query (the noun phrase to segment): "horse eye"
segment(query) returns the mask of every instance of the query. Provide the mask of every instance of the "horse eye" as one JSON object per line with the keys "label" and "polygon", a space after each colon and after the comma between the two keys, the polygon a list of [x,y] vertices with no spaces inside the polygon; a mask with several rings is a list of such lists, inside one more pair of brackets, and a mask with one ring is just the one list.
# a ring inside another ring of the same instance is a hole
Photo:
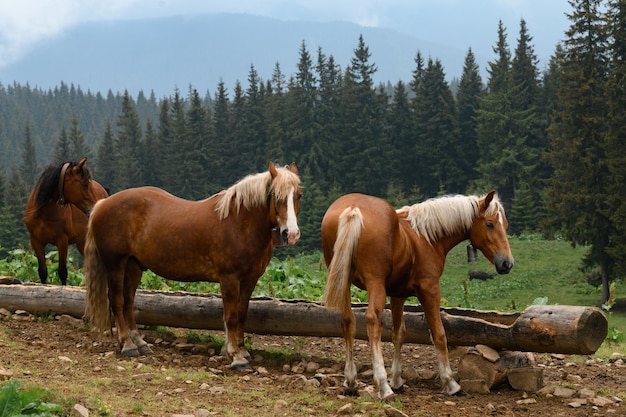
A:
{"label": "horse eye", "polygon": [[486,221],[486,226],[489,230],[493,230],[494,229],[494,225],[493,222],[489,221],[487,223]]}

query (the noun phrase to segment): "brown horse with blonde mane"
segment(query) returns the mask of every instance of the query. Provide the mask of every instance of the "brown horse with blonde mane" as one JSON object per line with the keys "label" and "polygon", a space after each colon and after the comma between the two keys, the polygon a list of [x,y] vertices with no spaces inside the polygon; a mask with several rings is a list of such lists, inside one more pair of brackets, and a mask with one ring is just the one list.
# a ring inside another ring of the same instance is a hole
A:
{"label": "brown horse with blonde mane", "polygon": [[23,219],[30,236],[31,246],[34,251],[38,262],[38,273],[41,283],[46,284],[48,276],[45,253],[45,248],[48,243],[58,247],[58,273],[62,286],[67,284],[67,258],[69,245],[75,244],[82,256],[84,247],[89,212],[97,200],[108,197],[108,193],[99,183],[92,179],[90,171],[85,164],[87,158],[83,158],[78,162],[64,162],[47,166],[42,172],[28,199]]}
{"label": "brown horse with blonde mane", "polygon": [[[380,400],[393,396],[393,389],[402,388],[400,352],[406,333],[403,315],[404,303],[409,296],[417,296],[422,305],[438,359],[440,376],[444,391],[450,395],[462,393],[460,386],[454,379],[449,362],[446,336],[440,315],[440,280],[448,252],[459,243],[467,239],[486,256],[500,274],[508,274],[514,263],[506,233],[509,224],[495,190],[482,197],[470,196],[449,196],[433,199],[397,210],[380,198],[359,194],[351,194],[341,197],[330,206],[322,220],[322,241],[324,257],[328,268],[328,279],[324,297],[326,307],[342,314],[342,332],[346,342],[345,387],[350,395],[357,389],[357,370],[352,353],[356,326],[351,306],[351,283],[367,291],[369,299],[366,314],[367,331],[371,350],[374,378]],[[391,388],[388,381],[382,354],[381,336],[382,332],[381,317],[389,295],[393,323],[392,338],[395,348],[391,371]]]}
{"label": "brown horse with blonde mane", "polygon": [[250,356],[244,346],[244,328],[251,294],[271,259],[275,245],[296,243],[300,236],[297,220],[302,193],[296,164],[279,168],[270,162],[268,171],[248,176],[229,188],[203,201],[186,201],[155,187],[143,187],[125,190],[97,203],[90,218],[85,249],[86,305],[86,316],[91,325],[102,331],[111,329],[111,311],[114,315],[122,354],[129,357],[151,353],[151,349],[139,334],[133,312],[135,293],[140,282],[143,270],[149,269],[163,278],[180,281],[204,281],[219,282],[223,301],[226,341],[223,352],[232,358],[231,368],[238,369],[249,367]]}

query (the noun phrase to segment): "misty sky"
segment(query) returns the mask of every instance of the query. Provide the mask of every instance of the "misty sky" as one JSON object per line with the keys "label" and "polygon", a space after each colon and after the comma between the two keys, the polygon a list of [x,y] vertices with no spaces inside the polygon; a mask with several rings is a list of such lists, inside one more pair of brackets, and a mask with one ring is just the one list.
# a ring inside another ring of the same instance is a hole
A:
{"label": "misty sky", "polygon": [[525,19],[536,53],[542,62],[546,62],[570,25],[565,13],[572,13],[568,0],[338,0],[105,0],[0,0],[0,67],[10,64],[26,54],[33,45],[62,34],[74,24],[102,20],[130,19],[188,14],[229,12],[246,13],[287,20],[334,21],[346,21],[366,26],[390,28],[422,39],[458,47],[464,50],[470,47],[479,53],[489,54],[497,39],[497,24],[500,19],[507,29],[509,46],[514,49],[518,35],[520,19]]}

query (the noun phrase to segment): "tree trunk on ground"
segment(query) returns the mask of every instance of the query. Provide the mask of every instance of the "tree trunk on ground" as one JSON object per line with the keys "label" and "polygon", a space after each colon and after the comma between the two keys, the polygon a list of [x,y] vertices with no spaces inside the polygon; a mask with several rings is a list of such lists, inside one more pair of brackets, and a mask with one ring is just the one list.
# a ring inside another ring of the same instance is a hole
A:
{"label": "tree trunk on ground", "polygon": [[[492,348],[535,352],[591,354],[598,349],[607,335],[608,323],[600,309],[591,307],[557,305],[553,306],[534,305],[519,313],[504,313],[466,309],[442,309],[441,314],[449,345],[456,346],[473,346],[481,343]],[[245,327],[247,332],[259,334],[308,336],[321,337],[341,337],[340,315],[324,308],[320,303],[301,300],[281,300],[269,298],[252,298]],[[136,319],[139,324],[214,330],[223,330],[223,307],[221,298],[216,295],[177,292],[177,293],[138,290],[135,302]],[[85,290],[79,287],[67,287],[33,284],[22,285],[0,285],[0,307],[10,311],[23,310],[33,313],[46,313],[52,311],[58,314],[68,314],[78,318],[84,316]],[[419,306],[405,305],[406,343],[431,344],[429,329]],[[367,340],[365,320],[366,305],[356,303],[353,307],[357,320],[357,338]],[[383,314],[383,340],[391,341],[391,314],[387,308]]]}

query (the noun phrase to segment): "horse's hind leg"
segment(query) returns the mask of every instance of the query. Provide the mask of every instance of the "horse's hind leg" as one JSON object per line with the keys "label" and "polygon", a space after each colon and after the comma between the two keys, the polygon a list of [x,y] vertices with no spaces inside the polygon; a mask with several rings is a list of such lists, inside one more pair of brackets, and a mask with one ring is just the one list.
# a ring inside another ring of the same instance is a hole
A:
{"label": "horse's hind leg", "polygon": [[372,364],[374,381],[378,389],[378,393],[379,399],[384,400],[388,399],[395,394],[389,385],[382,352],[382,313],[385,307],[386,293],[384,286],[384,279],[381,283],[368,287],[368,298],[369,296],[368,306],[365,317],[372,356]]}
{"label": "horse's hind leg", "polygon": [[45,245],[31,238],[31,245],[35,253],[38,263],[38,275],[42,284],[47,284],[48,272],[46,263],[45,252]]}
{"label": "horse's hind leg", "polygon": [[341,322],[342,332],[345,342],[345,358],[344,379],[345,394],[354,396],[358,395],[357,372],[357,368],[354,360],[353,351],[353,347],[356,330],[356,320],[350,304],[347,304],[344,308]]}
{"label": "horse's hind leg", "polygon": [[401,361],[401,349],[403,344],[404,344],[406,332],[403,310],[406,299],[402,298],[397,298],[391,297],[391,308],[393,328],[392,331],[392,338],[394,345],[394,355],[391,370],[391,387],[395,390],[401,389],[405,381],[401,377],[402,370]]}
{"label": "horse's hind leg", "polygon": [[134,303],[136,292],[141,280],[142,275],[142,271],[135,261],[129,260],[126,266],[124,285],[124,318],[129,328],[129,335],[133,343],[135,344],[140,355],[148,355],[153,353],[152,349],[149,346],[143,339],[139,333],[136,323],[134,313]]}
{"label": "horse's hind leg", "polygon": [[122,355],[128,357],[135,357],[140,355],[137,347],[130,336],[129,328],[125,318],[125,295],[124,290],[125,286],[124,279],[124,267],[118,266],[115,270],[109,271],[109,299],[112,312],[115,318],[120,345],[122,346],[121,351]]}
{"label": "horse's hind leg", "polygon": [[67,264],[68,250],[69,244],[67,238],[57,242],[56,244],[58,252],[58,275],[61,282],[61,285],[65,286],[67,283],[68,272],[67,268]]}
{"label": "horse's hind leg", "polygon": [[432,339],[438,359],[439,372],[443,390],[449,395],[453,395],[458,393],[462,393],[460,385],[455,380],[450,366],[447,345],[447,339],[440,315],[440,287],[438,281],[431,283],[421,283],[418,292],[418,297],[423,307],[426,320],[430,330]]}

